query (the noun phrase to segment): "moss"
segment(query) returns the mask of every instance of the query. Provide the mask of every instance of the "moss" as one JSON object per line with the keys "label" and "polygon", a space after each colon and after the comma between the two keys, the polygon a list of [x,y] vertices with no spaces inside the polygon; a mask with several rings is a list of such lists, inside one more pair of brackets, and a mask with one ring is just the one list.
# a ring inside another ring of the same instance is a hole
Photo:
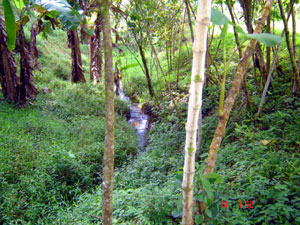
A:
{"label": "moss", "polygon": [[200,75],[198,74],[196,74],[194,80],[194,82],[203,82],[203,80],[202,80]]}

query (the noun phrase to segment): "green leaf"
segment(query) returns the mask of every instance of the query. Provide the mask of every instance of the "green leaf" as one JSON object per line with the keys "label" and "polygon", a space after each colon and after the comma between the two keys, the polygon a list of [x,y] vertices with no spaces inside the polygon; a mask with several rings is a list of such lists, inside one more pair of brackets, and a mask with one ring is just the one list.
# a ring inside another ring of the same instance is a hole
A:
{"label": "green leaf", "polygon": [[134,64],[129,64],[121,68],[120,71],[121,73],[123,70],[127,70],[127,69],[135,67],[139,65],[138,63],[132,63]]}
{"label": "green leaf", "polygon": [[7,41],[9,50],[11,51],[15,48],[16,34],[16,28],[15,17],[13,13],[11,5],[9,0],[3,0],[4,13],[5,19],[6,30],[7,36]]}
{"label": "green leaf", "polygon": [[211,22],[216,25],[222,25],[226,24],[229,20],[223,13],[219,11],[215,8],[212,8],[211,11]]}
{"label": "green leaf", "polygon": [[210,205],[209,210],[211,211],[212,215],[212,217],[216,217],[218,212],[218,205],[219,201],[216,201],[214,202]]}
{"label": "green leaf", "polygon": [[207,208],[205,211],[206,215],[210,218],[212,218],[212,214],[211,210]]}
{"label": "green leaf", "polygon": [[21,11],[23,9],[24,5],[25,5],[23,0],[12,0],[13,3],[16,7],[17,8]]}
{"label": "green leaf", "polygon": [[210,183],[215,183],[222,182],[223,180],[223,178],[220,174],[212,172],[213,173],[210,173],[206,175],[205,174],[205,178],[209,180]]}
{"label": "green leaf", "polygon": [[267,33],[263,33],[259,34],[246,34],[247,37],[253,39],[257,40],[261,42],[267,46],[270,47],[277,44],[281,42],[282,38],[276,35],[271,34]]}
{"label": "green leaf", "polygon": [[228,27],[228,23],[225,23],[222,29],[221,34],[220,36],[221,40],[225,40],[225,38],[227,33]]}
{"label": "green leaf", "polygon": [[245,34],[244,30],[242,29],[243,28],[238,25],[234,25],[235,29],[237,33]]}
{"label": "green leaf", "polygon": [[198,201],[203,202],[206,204],[207,204],[207,198],[206,193],[202,190],[200,193],[195,195],[194,198],[194,199]]}
{"label": "green leaf", "polygon": [[213,193],[212,188],[209,181],[208,180],[204,178],[205,177],[201,175],[200,177],[203,187],[203,188],[206,192],[208,197],[208,199],[213,199]]}
{"label": "green leaf", "polygon": [[72,30],[76,29],[80,23],[80,20],[78,12],[71,7],[69,3],[65,0],[33,0],[33,4],[44,7],[47,11],[55,11],[59,13],[58,17],[63,25],[64,26],[69,29]]}
{"label": "green leaf", "polygon": [[196,215],[195,217],[195,221],[196,225],[198,225],[202,224],[203,219],[201,215]]}

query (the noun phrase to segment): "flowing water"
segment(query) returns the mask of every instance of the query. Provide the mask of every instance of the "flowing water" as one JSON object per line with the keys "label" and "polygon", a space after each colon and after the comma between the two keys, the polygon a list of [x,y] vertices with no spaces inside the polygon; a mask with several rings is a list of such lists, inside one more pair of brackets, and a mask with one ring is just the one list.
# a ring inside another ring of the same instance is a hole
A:
{"label": "flowing water", "polygon": [[122,82],[120,80],[120,93],[119,97],[123,100],[127,101],[130,106],[130,116],[128,122],[135,127],[137,135],[138,135],[138,144],[141,151],[145,151],[145,149],[147,142],[146,132],[149,127],[149,116],[142,111],[141,104],[139,103],[131,103],[129,97],[124,94]]}

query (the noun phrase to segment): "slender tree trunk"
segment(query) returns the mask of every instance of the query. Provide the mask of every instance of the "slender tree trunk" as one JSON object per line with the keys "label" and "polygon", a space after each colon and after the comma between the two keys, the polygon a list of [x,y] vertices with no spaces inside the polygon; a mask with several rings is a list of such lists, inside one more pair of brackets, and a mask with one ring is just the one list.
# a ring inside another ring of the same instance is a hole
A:
{"label": "slender tree trunk", "polygon": [[101,28],[100,30],[101,24],[101,17],[100,13],[98,13],[96,22],[95,24],[94,35],[90,37],[90,80],[97,83],[101,81],[102,77],[102,55],[101,36]]}
{"label": "slender tree trunk", "polygon": [[263,106],[269,85],[271,81],[271,77],[277,60],[278,52],[279,48],[281,44],[282,43],[279,43],[275,51],[275,53],[273,53],[273,59],[272,64],[270,68],[270,69],[266,82],[266,84],[265,84],[262,96],[259,106],[258,112],[257,113],[257,117],[259,117],[262,111],[263,107]]}
{"label": "slender tree trunk", "polygon": [[267,77],[266,70],[266,65],[264,59],[263,53],[261,49],[260,43],[257,43],[255,47],[255,53],[257,64],[259,68],[262,80],[262,82],[263,86],[266,82]]}
{"label": "slender tree trunk", "polygon": [[[223,117],[220,117],[212,142],[210,146],[209,153],[208,157],[206,161],[206,167],[203,175],[213,172],[215,165],[217,157],[218,152],[223,138],[225,134],[225,131],[229,116],[233,106],[236,98],[239,92],[242,80],[246,72],[246,68],[250,57],[251,57],[254,48],[256,44],[256,40],[250,40],[250,41],[244,53],[243,57],[240,61],[238,66],[230,92],[225,101]],[[268,0],[266,3],[261,16],[257,23],[254,33],[261,33],[266,19],[269,14],[271,8],[274,0]]]}
{"label": "slender tree trunk", "polygon": [[170,63],[169,52],[168,48],[169,49],[168,41],[166,39],[165,42],[165,48],[166,54],[167,64],[167,68],[169,76],[170,79],[170,72],[169,74],[170,70]]}
{"label": "slender tree trunk", "polygon": [[189,6],[194,18],[194,20],[196,20],[196,16],[190,1],[191,0],[187,0]]}
{"label": "slender tree trunk", "polygon": [[2,89],[2,92],[5,98],[9,99],[11,102],[16,103],[19,101],[19,86],[17,73],[17,69],[16,67],[14,58],[11,52],[9,51],[7,43],[6,34],[4,23],[3,19],[0,16],[0,81]]}
{"label": "slender tree trunk", "polygon": [[189,7],[188,2],[189,1],[185,0],[185,3],[187,12],[189,25],[191,37],[192,42],[194,42],[194,37],[192,23],[191,18],[190,11]]}
{"label": "slender tree trunk", "polygon": [[[297,30],[296,17],[296,13],[294,3],[294,1],[291,1],[291,9],[290,9],[292,13],[292,35],[293,51],[293,55],[297,65],[299,71],[300,70],[299,63],[296,59],[297,56],[295,55],[297,54],[296,47],[296,34]],[[292,93],[293,92],[294,94],[297,90],[297,83],[296,78],[293,83]]]}
{"label": "slender tree trunk", "polygon": [[[255,50],[254,55],[255,53],[255,59],[253,67],[255,71],[255,69],[256,65],[259,69],[263,83],[265,83],[265,81],[267,77],[266,70],[266,66],[264,61],[264,57],[260,46],[258,42],[256,46],[255,45]],[[249,33],[253,33],[252,19],[253,19],[252,15],[253,15],[252,0],[240,0],[240,3],[244,13],[246,26]]]}
{"label": "slender tree trunk", "polygon": [[259,89],[259,83],[258,82],[256,69],[255,62],[255,57],[253,53],[252,57],[253,71],[254,77],[255,91],[256,93]]}
{"label": "slender tree trunk", "polygon": [[157,66],[158,63],[154,61],[153,64],[155,64],[156,74],[155,72],[157,80],[159,85],[160,91],[160,97],[162,97],[162,90],[163,90],[162,86],[161,82],[162,83],[160,80],[158,75],[159,73],[158,64]]}
{"label": "slender tree trunk", "polygon": [[245,19],[246,26],[249,33],[252,33],[253,31],[252,23],[251,2],[252,0],[241,0],[239,1],[243,10]]}
{"label": "slender tree trunk", "polygon": [[[278,42],[275,51],[273,47],[273,60],[269,70],[267,80],[265,85],[264,88],[263,92],[259,106],[258,112],[257,113],[257,117],[259,117],[262,111],[263,107],[263,106],[269,85],[271,81],[272,74],[275,67],[278,63],[278,52],[282,42],[280,42],[279,44]],[[287,21],[289,20],[291,13],[292,7],[289,12],[287,17]],[[283,37],[285,32],[283,31],[282,31],[281,35],[281,39]]]}
{"label": "slender tree trunk", "polygon": [[178,86],[179,80],[180,72],[179,74],[180,67],[180,63],[181,53],[183,38],[184,35],[182,34],[185,32],[183,32],[185,20],[186,13],[187,9],[185,8],[184,10],[182,22],[181,26],[180,35],[181,35],[179,39],[179,48],[178,55],[177,68],[177,72],[176,81]]}
{"label": "slender tree trunk", "polygon": [[284,8],[281,0],[278,0],[280,12],[281,16],[283,20],[285,33],[286,38],[286,42],[292,65],[293,70],[292,81],[292,86],[294,82],[295,79],[297,83],[298,92],[299,90],[300,92],[300,82],[299,71],[297,66],[296,61],[293,54],[292,45],[290,40],[290,36],[288,28],[288,23],[286,17]]}
{"label": "slender tree trunk", "polygon": [[165,82],[167,86],[168,91],[175,108],[178,118],[181,118],[181,115],[179,110],[178,109],[177,103],[172,93],[170,85],[166,78],[166,76],[161,65],[156,51],[155,48],[152,43],[151,38],[148,32],[148,37],[150,44],[151,47],[156,59],[156,61],[161,72],[163,76]]}
{"label": "slender tree trunk", "polygon": [[[242,58],[242,50],[238,34],[236,31],[236,29],[234,26],[234,34],[236,42],[238,49],[239,54],[239,58]],[[231,2],[230,0],[226,0],[226,3],[228,7],[228,9],[230,13],[232,21],[235,25],[237,24],[235,19],[232,7]]]}
{"label": "slender tree trunk", "polygon": [[[249,91],[248,89],[246,76],[243,77],[244,91],[246,99],[246,107],[248,108],[250,106],[250,102]],[[242,56],[242,50],[238,34],[236,31],[235,26],[234,28],[234,33],[235,39],[237,46],[239,54],[239,57],[241,60]],[[237,24],[235,19],[231,3],[232,2],[228,0],[226,1],[231,17],[232,21],[235,25]]]}
{"label": "slender tree trunk", "polygon": [[[271,61],[271,47],[267,47],[266,50],[266,72],[268,75],[270,71]],[[271,14],[270,14],[267,19],[267,27],[266,31],[267,33],[271,33]]]}
{"label": "slender tree trunk", "polygon": [[198,6],[196,28],[195,27],[196,32],[195,39],[193,47],[193,61],[191,81],[189,102],[188,107],[188,116],[186,126],[185,156],[184,165],[184,172],[182,184],[183,196],[182,205],[183,203],[182,222],[183,225],[193,225],[193,184],[195,168],[195,158],[196,146],[197,130],[198,126],[197,124],[199,116],[199,110],[201,110],[202,100],[202,91],[205,78],[204,77],[205,60],[207,44],[207,39],[208,27],[210,22],[211,4],[211,0],[198,0]]}
{"label": "slender tree trunk", "polygon": [[293,1],[291,1],[291,5],[292,21],[292,39],[293,51],[293,55],[296,60],[296,31],[297,33],[296,25],[297,27],[296,20],[296,16],[295,5],[294,7]]}
{"label": "slender tree trunk", "polygon": [[68,34],[69,49],[70,47],[71,49],[72,69],[71,73],[72,79],[72,83],[76,83],[81,82],[85,83],[86,81],[84,75],[84,71],[82,67],[81,53],[80,48],[80,44],[77,30],[68,30],[67,34]]}
{"label": "slender tree trunk", "polygon": [[37,59],[39,55],[38,52],[36,45],[36,36],[40,33],[41,29],[41,27],[43,24],[42,20],[41,19],[36,22],[38,23],[35,23],[32,25],[31,32],[30,49],[29,49],[31,60],[32,58],[32,64],[33,68],[38,68],[36,69],[41,70],[40,65]]}
{"label": "slender tree trunk", "polygon": [[152,87],[151,80],[148,68],[146,59],[145,54],[141,45],[139,44],[138,43],[139,53],[140,51],[140,56],[141,56],[144,68],[147,81],[149,93],[151,97],[154,97],[154,92]]}
{"label": "slender tree trunk", "polygon": [[105,95],[106,117],[105,145],[103,161],[103,171],[102,194],[102,225],[112,225],[112,212],[113,210],[112,205],[113,185],[114,163],[114,93],[113,88],[114,82],[113,69],[112,46],[111,31],[110,18],[110,14],[111,0],[105,0],[101,1],[99,0],[101,5],[103,6],[103,33],[104,41],[105,71]]}
{"label": "slender tree trunk", "polygon": [[[299,63],[299,61],[297,64],[296,55],[296,31],[297,33],[296,24],[297,26],[296,21],[296,13],[294,3],[295,2],[291,1],[292,23],[292,38],[293,52],[293,56],[296,61],[298,69],[299,70],[300,70]],[[294,94],[297,90],[297,85],[296,78],[293,83],[292,93],[293,92]]]}
{"label": "slender tree trunk", "polygon": [[37,89],[33,83],[33,79],[32,70],[33,70],[32,65],[32,60],[30,56],[29,51],[25,42],[25,36],[22,24],[21,23],[19,31],[20,51],[20,101],[23,106],[27,105],[26,104],[27,99],[32,97],[38,94],[39,93]]}

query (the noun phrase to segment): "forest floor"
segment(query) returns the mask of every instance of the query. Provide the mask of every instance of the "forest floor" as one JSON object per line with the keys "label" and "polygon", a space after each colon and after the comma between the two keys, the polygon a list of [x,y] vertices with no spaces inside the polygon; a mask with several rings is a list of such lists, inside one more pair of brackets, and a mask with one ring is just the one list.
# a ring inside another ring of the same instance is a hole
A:
{"label": "forest floor", "polygon": [[[42,71],[35,71],[35,79],[39,89],[46,87],[52,91],[46,94],[41,92],[31,105],[24,109],[15,107],[0,99],[0,224],[100,224],[101,208],[101,178],[105,123],[104,88],[103,83],[96,85],[90,83],[72,85],[69,78],[70,70],[70,50],[66,48],[66,34],[62,31],[55,31],[45,40],[38,38],[38,44],[41,48],[40,62],[42,66]],[[275,73],[261,117],[257,118],[256,113],[260,98],[260,92],[255,90],[253,77],[250,73],[248,82],[252,104],[248,110],[245,105],[242,91],[230,119],[217,161],[215,178],[210,179],[211,192],[200,192],[201,176],[208,149],[218,120],[217,111],[218,87],[209,84],[204,90],[202,147],[198,157],[195,185],[195,199],[208,201],[207,218],[211,224],[300,224],[300,107],[299,96],[293,96],[290,92],[289,75],[291,71],[287,55],[281,55],[280,62],[285,75],[281,74],[278,69]],[[159,103],[144,96],[147,89],[141,70],[135,67],[123,71],[125,91],[129,96],[149,105],[156,118],[148,135],[149,141],[145,152],[139,153],[135,130],[125,121],[129,108],[126,102],[116,99],[116,155],[116,166],[114,184],[114,224],[181,224],[181,185],[184,149],[186,112],[190,65],[190,58],[187,48],[182,57],[185,66],[181,68],[182,77],[178,88],[173,90],[181,115],[179,119],[169,94],[164,94]],[[88,47],[82,46],[84,69],[88,75]],[[248,201],[253,208],[240,208],[240,202]],[[155,91],[159,93],[159,81],[153,80]],[[138,76],[127,75],[132,70],[139,71]],[[124,65],[125,57],[116,56]],[[169,81],[175,80],[175,71]],[[226,202],[226,207],[221,205],[221,201]],[[56,46],[50,49],[45,46]]]}

